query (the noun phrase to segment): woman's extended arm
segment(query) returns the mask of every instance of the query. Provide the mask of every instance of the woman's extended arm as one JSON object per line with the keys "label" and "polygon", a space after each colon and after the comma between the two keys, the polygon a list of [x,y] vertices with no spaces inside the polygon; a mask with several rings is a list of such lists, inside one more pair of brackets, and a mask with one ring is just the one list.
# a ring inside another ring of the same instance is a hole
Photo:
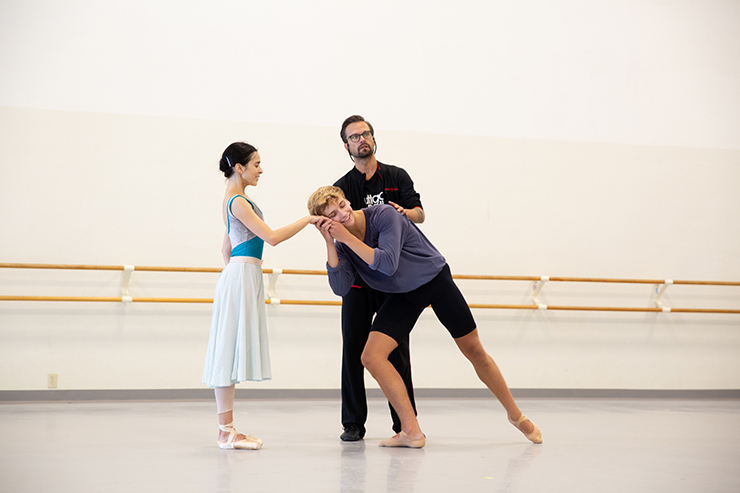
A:
{"label": "woman's extended arm", "polygon": [[315,223],[319,220],[319,216],[306,216],[293,223],[275,230],[272,230],[264,221],[260,219],[246,200],[236,200],[232,202],[231,211],[234,216],[238,219],[250,230],[271,246],[275,246],[284,241],[292,237],[299,232],[309,224]]}

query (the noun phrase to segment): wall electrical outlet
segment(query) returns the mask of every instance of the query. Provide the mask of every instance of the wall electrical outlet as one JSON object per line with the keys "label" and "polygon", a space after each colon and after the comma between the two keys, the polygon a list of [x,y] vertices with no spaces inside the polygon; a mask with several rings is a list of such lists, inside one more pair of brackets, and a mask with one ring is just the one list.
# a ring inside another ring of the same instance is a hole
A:
{"label": "wall electrical outlet", "polygon": [[58,374],[54,373],[50,373],[49,375],[48,373],[48,388],[57,388],[58,386]]}

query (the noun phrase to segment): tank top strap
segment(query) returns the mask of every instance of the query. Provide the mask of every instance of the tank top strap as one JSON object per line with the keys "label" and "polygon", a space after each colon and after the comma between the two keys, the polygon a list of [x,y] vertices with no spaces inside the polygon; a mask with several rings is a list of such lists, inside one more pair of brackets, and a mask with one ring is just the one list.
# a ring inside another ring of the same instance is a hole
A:
{"label": "tank top strap", "polygon": [[239,197],[243,198],[251,205],[253,210],[259,211],[259,213],[263,213],[256,204],[243,195],[238,194],[233,196],[229,200],[227,204],[227,235],[230,231],[230,217],[234,215],[231,211],[232,204],[234,200]]}

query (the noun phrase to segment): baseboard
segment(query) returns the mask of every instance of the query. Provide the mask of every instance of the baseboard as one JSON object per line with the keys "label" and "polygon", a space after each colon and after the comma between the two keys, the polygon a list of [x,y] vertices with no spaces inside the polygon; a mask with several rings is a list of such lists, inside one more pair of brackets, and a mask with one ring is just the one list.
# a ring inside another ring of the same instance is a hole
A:
{"label": "baseboard", "polygon": [[[87,401],[157,401],[180,400],[213,400],[213,390],[206,388],[201,389],[145,389],[67,390],[61,389],[39,390],[0,391],[0,402]],[[594,398],[607,399],[740,399],[740,389],[511,389],[513,396],[517,398],[556,399],[567,399],[571,398],[586,399]],[[340,389],[236,389],[236,397],[240,399],[340,399]],[[494,398],[488,389],[415,388],[415,397],[420,398]],[[380,389],[367,389],[368,398],[384,398]]]}

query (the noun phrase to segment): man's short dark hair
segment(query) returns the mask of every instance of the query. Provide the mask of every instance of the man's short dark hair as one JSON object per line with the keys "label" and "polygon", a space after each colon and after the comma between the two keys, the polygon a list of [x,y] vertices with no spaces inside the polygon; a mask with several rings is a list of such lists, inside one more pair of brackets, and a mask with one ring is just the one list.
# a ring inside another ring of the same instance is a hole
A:
{"label": "man's short dark hair", "polygon": [[358,115],[353,115],[347,118],[346,118],[342,125],[340,132],[340,136],[343,142],[347,145],[348,140],[346,134],[345,136],[345,131],[348,126],[353,123],[360,122],[365,122],[368,126],[374,138],[374,130],[370,122],[366,121],[362,116]]}

